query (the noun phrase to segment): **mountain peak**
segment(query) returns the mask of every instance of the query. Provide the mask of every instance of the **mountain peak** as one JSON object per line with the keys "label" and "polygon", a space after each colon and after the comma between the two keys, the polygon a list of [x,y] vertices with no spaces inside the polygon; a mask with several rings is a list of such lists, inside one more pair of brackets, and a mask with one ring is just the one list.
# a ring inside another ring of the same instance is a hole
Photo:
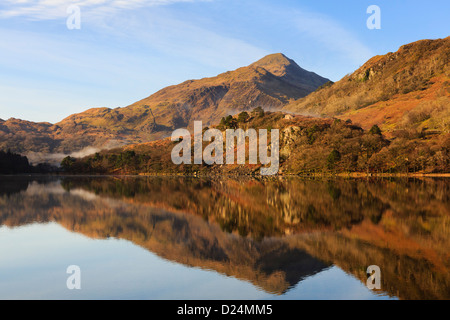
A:
{"label": "mountain peak", "polygon": [[275,54],[270,54],[264,57],[253,64],[254,65],[260,66],[276,64],[289,64],[293,61],[287,57],[282,53],[273,53]]}
{"label": "mountain peak", "polygon": [[314,91],[320,86],[329,81],[329,79],[324,78],[312,72],[306,70],[302,68],[293,60],[281,53],[275,53],[267,56],[250,65],[250,67],[257,68],[263,68],[274,75],[281,78],[294,86],[310,92]]}
{"label": "mountain peak", "polygon": [[283,76],[286,72],[286,68],[291,65],[298,66],[294,61],[288,58],[282,53],[274,53],[276,54],[271,54],[259,60],[251,65],[253,67],[261,67],[265,69],[275,75],[279,76]]}

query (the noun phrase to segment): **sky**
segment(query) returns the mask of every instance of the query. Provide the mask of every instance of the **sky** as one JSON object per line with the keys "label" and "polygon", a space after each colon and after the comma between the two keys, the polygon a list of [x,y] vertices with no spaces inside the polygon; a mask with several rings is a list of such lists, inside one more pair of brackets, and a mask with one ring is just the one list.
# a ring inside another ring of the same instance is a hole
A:
{"label": "sky", "polygon": [[[354,71],[373,56],[396,51],[400,46],[417,40],[443,38],[450,35],[450,0],[421,1],[413,0],[352,0],[336,1],[276,0],[0,0],[0,119],[17,118],[31,121],[56,123],[68,116],[95,107],[124,107],[144,98],[169,85],[177,84],[187,80],[208,77],[251,64],[268,54],[281,52],[298,63],[303,68],[335,81]],[[366,9],[371,5],[377,5],[381,11],[381,29],[369,29],[366,24],[371,15]],[[67,28],[72,21],[74,4],[80,11],[80,29]]]}

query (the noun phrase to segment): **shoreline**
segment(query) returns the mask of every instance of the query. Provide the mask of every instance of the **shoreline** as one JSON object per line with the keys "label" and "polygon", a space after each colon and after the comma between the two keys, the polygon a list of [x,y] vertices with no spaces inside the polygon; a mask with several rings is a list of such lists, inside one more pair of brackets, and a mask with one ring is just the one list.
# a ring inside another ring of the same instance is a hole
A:
{"label": "shoreline", "polygon": [[346,178],[450,178],[450,173],[436,173],[432,174],[418,173],[367,173],[352,172],[350,173],[337,173],[333,174],[329,173],[301,174],[280,174],[269,176],[263,176],[256,174],[195,174],[173,173],[150,173],[128,174],[125,173],[121,174],[86,174],[78,173],[80,174],[66,173],[50,173],[46,174],[41,173],[33,174],[1,174],[0,177],[56,177],[60,176],[65,177],[139,177],[159,177],[163,176],[172,177],[224,177],[269,178],[285,178],[289,177],[310,178],[329,178],[333,177]]}
{"label": "shoreline", "polygon": [[136,175],[134,174],[130,175],[124,174],[118,176],[175,176],[198,177],[215,177],[219,176],[230,177],[268,177],[266,178],[275,177],[299,177],[303,178],[326,177],[354,178],[423,178],[450,178],[450,173],[436,173],[432,174],[418,173],[411,174],[401,173],[362,173],[354,172],[352,173],[321,174],[320,173],[314,174],[281,174],[270,176],[263,176],[255,174],[193,174],[171,173],[141,173]]}

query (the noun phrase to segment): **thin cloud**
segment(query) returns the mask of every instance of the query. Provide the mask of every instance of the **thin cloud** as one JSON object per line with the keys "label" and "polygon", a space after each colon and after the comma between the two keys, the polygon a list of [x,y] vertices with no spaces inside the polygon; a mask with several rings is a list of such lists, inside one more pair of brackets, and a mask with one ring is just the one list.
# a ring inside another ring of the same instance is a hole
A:
{"label": "thin cloud", "polygon": [[354,63],[358,63],[365,61],[373,56],[373,52],[350,32],[337,22],[327,16],[321,14],[304,11],[300,11],[295,14],[295,18],[293,21],[295,28],[301,33],[312,39],[312,40],[320,43],[330,50],[338,52],[344,56],[350,58]]}
{"label": "thin cloud", "polygon": [[28,0],[6,0],[0,7],[0,18],[24,17],[33,20],[49,20],[56,19],[67,16],[67,8],[71,5],[76,5],[88,12],[95,11],[106,13],[113,13],[120,10],[132,10],[144,7],[159,6],[168,5],[178,3],[201,2],[207,2],[213,0],[40,0],[36,1]]}
{"label": "thin cloud", "polygon": [[[215,32],[205,27],[200,26],[189,21],[183,20],[166,15],[161,16],[156,13],[146,13],[146,19],[138,19],[139,23],[130,25],[129,18],[117,16],[113,21],[109,21],[109,26],[101,25],[105,28],[113,28],[115,36],[120,36],[134,39],[135,42],[143,44],[151,48],[174,57],[183,57],[201,64],[226,70],[230,70],[250,63],[270,53],[270,52],[241,39]],[[122,34],[118,33],[119,30],[127,30]]]}

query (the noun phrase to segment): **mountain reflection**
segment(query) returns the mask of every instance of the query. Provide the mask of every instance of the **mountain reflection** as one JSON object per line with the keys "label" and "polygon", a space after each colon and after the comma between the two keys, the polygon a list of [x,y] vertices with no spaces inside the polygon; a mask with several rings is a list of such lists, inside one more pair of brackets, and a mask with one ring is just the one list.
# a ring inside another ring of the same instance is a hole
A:
{"label": "mountain reflection", "polygon": [[24,178],[5,178],[0,181],[0,225],[19,226],[36,222],[56,222],[68,229],[95,238],[119,238],[128,240],[166,259],[187,265],[208,269],[251,282],[266,291],[275,294],[282,294],[310,275],[315,274],[334,264],[365,282],[367,278],[365,272],[368,265],[379,265],[382,271],[382,288],[387,294],[406,299],[450,299],[450,234],[449,230],[450,212],[449,181],[444,179],[352,180],[339,179],[328,181],[306,180],[297,178],[269,179],[234,179],[76,177],[67,177],[59,179],[28,180]]}

